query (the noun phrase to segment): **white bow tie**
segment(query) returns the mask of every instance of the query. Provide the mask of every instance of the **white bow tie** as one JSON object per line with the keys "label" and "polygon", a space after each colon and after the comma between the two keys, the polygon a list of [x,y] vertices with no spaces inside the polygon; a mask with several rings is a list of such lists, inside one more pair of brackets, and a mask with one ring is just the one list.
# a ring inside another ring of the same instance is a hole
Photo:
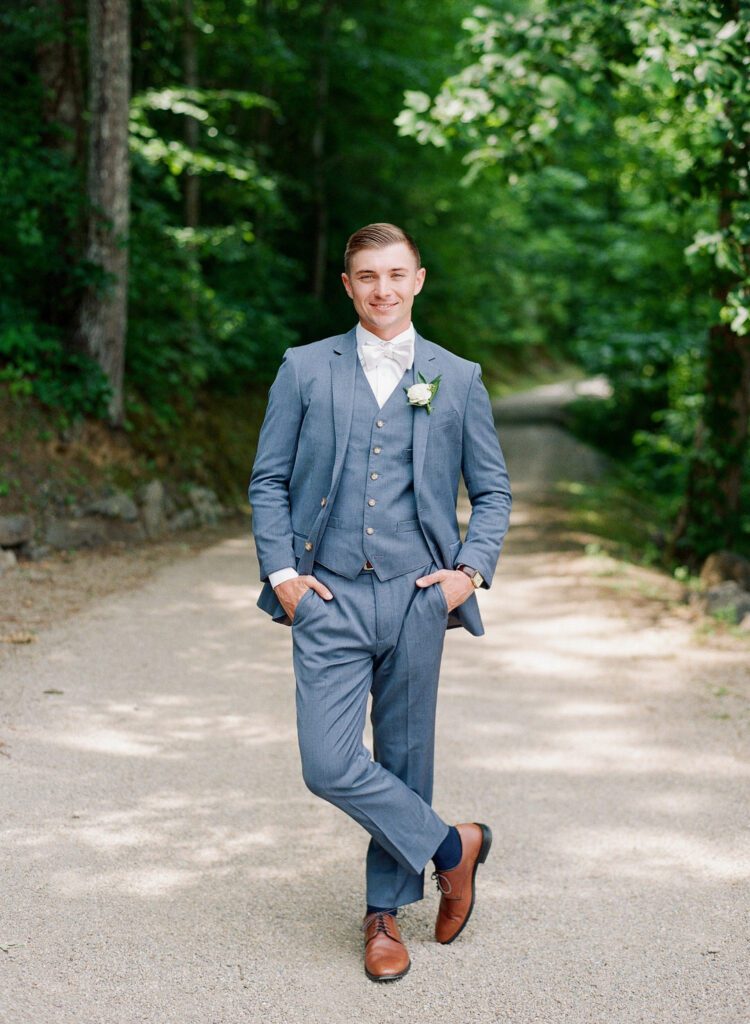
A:
{"label": "white bow tie", "polygon": [[398,364],[402,372],[411,367],[413,360],[413,351],[414,347],[412,338],[408,337],[394,344],[393,342],[385,342],[377,343],[366,341],[362,346],[362,357],[365,369],[370,370],[375,369],[383,358],[390,358]]}

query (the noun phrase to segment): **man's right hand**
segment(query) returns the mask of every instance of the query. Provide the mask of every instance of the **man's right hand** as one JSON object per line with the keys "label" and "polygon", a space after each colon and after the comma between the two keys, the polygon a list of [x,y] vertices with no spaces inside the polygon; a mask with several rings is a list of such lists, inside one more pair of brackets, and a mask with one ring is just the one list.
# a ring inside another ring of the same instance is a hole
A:
{"label": "man's right hand", "polygon": [[326,600],[331,600],[334,596],[324,584],[311,575],[300,575],[279,584],[274,591],[289,618],[293,621],[297,606],[306,590],[313,589]]}

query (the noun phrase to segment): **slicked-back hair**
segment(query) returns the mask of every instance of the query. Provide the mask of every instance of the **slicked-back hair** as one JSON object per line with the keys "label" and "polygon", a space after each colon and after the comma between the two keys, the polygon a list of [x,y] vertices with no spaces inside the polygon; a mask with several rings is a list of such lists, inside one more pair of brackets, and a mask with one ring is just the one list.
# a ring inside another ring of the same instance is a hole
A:
{"label": "slicked-back hair", "polygon": [[406,232],[396,225],[385,222],[379,222],[364,226],[352,234],[348,240],[345,251],[344,258],[345,273],[349,274],[352,260],[355,254],[361,250],[384,248],[394,244],[405,243],[409,248],[415,257],[417,268],[421,267],[421,258],[419,250],[413,238]]}

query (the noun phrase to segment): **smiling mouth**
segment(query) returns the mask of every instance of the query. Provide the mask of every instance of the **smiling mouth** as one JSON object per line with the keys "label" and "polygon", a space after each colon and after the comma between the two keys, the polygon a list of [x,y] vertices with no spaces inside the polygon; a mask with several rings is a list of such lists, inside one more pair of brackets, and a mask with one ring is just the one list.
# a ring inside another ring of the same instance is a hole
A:
{"label": "smiling mouth", "polygon": [[379,311],[384,312],[396,307],[397,303],[381,304],[375,303],[371,303],[371,307]]}

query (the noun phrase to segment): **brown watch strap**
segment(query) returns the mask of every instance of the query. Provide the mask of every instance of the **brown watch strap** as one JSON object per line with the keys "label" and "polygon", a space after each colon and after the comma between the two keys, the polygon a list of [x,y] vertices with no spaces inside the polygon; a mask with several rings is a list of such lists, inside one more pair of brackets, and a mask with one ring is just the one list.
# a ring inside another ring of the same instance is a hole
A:
{"label": "brown watch strap", "polygon": [[455,569],[462,571],[472,579],[473,584],[473,577],[479,572],[475,568],[468,566],[463,563],[458,564]]}

